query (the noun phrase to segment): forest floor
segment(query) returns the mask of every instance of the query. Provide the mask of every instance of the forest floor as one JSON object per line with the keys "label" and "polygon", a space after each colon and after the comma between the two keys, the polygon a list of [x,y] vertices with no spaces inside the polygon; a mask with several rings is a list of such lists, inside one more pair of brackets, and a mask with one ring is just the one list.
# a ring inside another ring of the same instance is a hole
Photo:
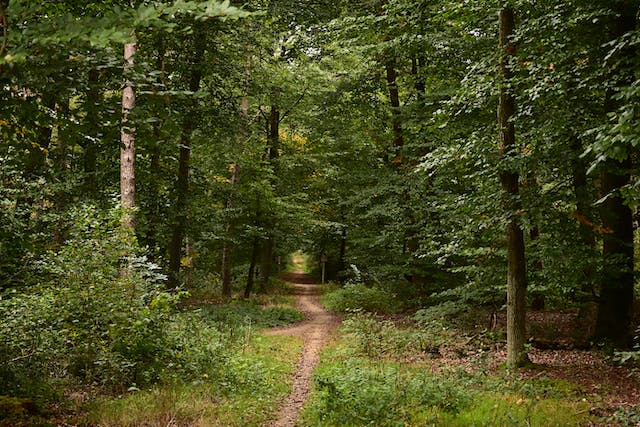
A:
{"label": "forest floor", "polygon": [[283,403],[275,420],[268,425],[278,427],[285,427],[294,426],[303,406],[311,392],[312,374],[315,367],[319,364],[321,352],[334,335],[341,322],[340,316],[330,312],[319,303],[320,287],[313,278],[304,272],[301,265],[297,265],[297,270],[283,276],[282,279],[292,285],[297,307],[305,316],[305,321],[289,326],[271,329],[265,332],[266,335],[291,336],[303,339],[303,350],[292,381],[292,391]]}

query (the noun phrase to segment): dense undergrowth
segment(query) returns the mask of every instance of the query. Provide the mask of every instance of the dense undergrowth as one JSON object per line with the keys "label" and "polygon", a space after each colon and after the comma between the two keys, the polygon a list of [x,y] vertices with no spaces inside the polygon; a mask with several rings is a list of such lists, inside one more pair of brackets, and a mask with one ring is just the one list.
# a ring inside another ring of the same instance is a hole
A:
{"label": "dense undergrowth", "polygon": [[374,425],[379,426],[530,426],[585,425],[593,419],[577,385],[565,381],[548,379],[541,374],[532,379],[495,368],[490,359],[490,350],[501,343],[504,337],[502,333],[486,329],[464,330],[462,326],[474,322],[458,310],[454,313],[446,304],[418,311],[414,314],[394,315],[400,308],[386,291],[357,284],[338,289],[329,288],[322,300],[328,308],[349,313],[340,330],[342,338],[323,354],[322,361],[314,376],[315,390],[302,415],[302,426]]}
{"label": "dense undergrowth", "polygon": [[[75,226],[68,231],[69,239],[64,246],[52,249],[46,256],[34,261],[31,285],[2,294],[0,300],[0,419],[0,425],[38,425],[42,420],[66,413],[90,411],[87,419],[80,417],[80,425],[137,425],[153,412],[156,404],[177,406],[207,400],[210,404],[207,413],[233,395],[250,402],[250,395],[259,396],[258,403],[245,404],[258,420],[282,394],[286,378],[294,365],[291,354],[299,351],[299,344],[258,337],[257,329],[299,321],[303,316],[277,296],[218,304],[182,304],[189,294],[178,289],[167,289],[165,277],[158,273],[158,268],[144,257],[131,256],[132,241],[119,225],[121,212],[115,209],[106,216],[90,206],[75,211]],[[198,419],[203,408],[182,409],[173,414],[186,420]],[[109,413],[132,417],[132,421],[123,420],[111,421]],[[95,406],[96,398],[103,403]]]}
{"label": "dense undergrowth", "polygon": [[502,372],[490,372],[481,354],[473,361],[474,371],[469,371],[454,365],[448,366],[446,359],[440,357],[424,358],[425,351],[437,352],[445,342],[451,342],[453,332],[441,327],[441,334],[435,328],[427,333],[416,327],[398,327],[389,321],[365,314],[356,314],[346,319],[342,331],[343,338],[323,354],[321,365],[313,377],[315,390],[303,413],[301,425],[314,426],[374,425],[379,426],[519,426],[585,425],[590,418],[588,405],[580,397],[576,386],[563,381],[555,381],[541,377],[535,380],[528,380]]}

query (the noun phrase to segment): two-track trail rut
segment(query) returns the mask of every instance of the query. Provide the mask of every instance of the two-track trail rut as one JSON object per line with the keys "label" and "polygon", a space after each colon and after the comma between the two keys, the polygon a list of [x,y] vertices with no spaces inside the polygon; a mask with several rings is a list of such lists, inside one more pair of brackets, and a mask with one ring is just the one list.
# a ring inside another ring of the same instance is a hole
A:
{"label": "two-track trail rut", "polygon": [[319,285],[310,277],[301,270],[287,274],[284,279],[292,284],[297,307],[305,315],[305,320],[295,325],[267,330],[265,334],[270,335],[291,336],[300,337],[303,341],[303,351],[293,377],[291,394],[285,399],[276,418],[267,425],[278,427],[288,427],[295,426],[299,414],[311,391],[312,373],[319,362],[320,352],[327,343],[331,335],[337,328],[341,321],[340,317],[326,310],[319,302]]}

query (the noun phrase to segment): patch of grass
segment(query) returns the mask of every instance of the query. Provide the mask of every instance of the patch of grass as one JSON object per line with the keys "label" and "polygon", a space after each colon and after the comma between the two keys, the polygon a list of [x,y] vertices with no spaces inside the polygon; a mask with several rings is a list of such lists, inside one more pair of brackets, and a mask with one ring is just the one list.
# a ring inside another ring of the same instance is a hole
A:
{"label": "patch of grass", "polygon": [[426,408],[432,408],[443,413],[456,413],[472,402],[472,395],[462,386],[448,379],[433,376],[423,369],[388,362],[371,364],[364,359],[351,358],[347,363],[337,362],[324,364],[316,373],[314,379],[315,392],[311,401],[306,407],[302,419],[303,425],[312,426],[348,426],[362,425],[393,426],[416,425]]}
{"label": "patch of grass", "polygon": [[206,378],[192,383],[176,383],[142,391],[136,391],[118,398],[103,398],[91,404],[88,413],[77,423],[88,426],[122,426],[120,427],[181,425],[198,426],[261,426],[272,417],[280,402],[290,391],[289,379],[294,371],[302,346],[300,339],[289,337],[274,337],[255,336],[248,351],[234,359],[227,368],[244,377],[244,381],[226,385]]}
{"label": "patch of grass", "polygon": [[210,305],[202,308],[205,317],[214,322],[218,322],[232,328],[235,326],[246,326],[260,328],[275,327],[303,320],[304,316],[293,307],[286,305],[275,305],[265,306],[261,305],[262,301],[258,300],[237,300],[224,305]]}
{"label": "patch of grass", "polygon": [[569,426],[579,426],[586,425],[590,419],[588,403],[557,398],[528,398],[515,394],[504,394],[489,392],[484,392],[476,395],[472,403],[456,414],[438,413],[430,414],[439,425],[456,426],[538,426],[542,427]]}
{"label": "patch of grass", "polygon": [[357,313],[344,320],[341,330],[352,348],[358,353],[371,358],[402,358],[416,354],[429,353],[438,353],[441,346],[455,341],[454,332],[439,324],[433,323],[422,328],[404,327],[398,327],[393,321],[380,318],[370,313]]}
{"label": "patch of grass", "polygon": [[[589,413],[589,403],[580,399],[580,389],[572,383],[544,378],[526,379],[505,373],[496,375],[483,371],[471,373],[444,366],[445,359],[436,359],[438,370],[431,369],[429,363],[403,363],[377,357],[381,350],[375,350],[372,357],[359,348],[365,335],[373,334],[369,346],[378,340],[383,348],[389,345],[386,341],[403,343],[407,331],[391,331],[396,326],[383,320],[382,331],[380,325],[373,325],[368,333],[358,325],[359,338],[352,336],[348,324],[342,339],[323,352],[314,380],[314,390],[297,425],[306,426],[358,426],[373,425],[382,427],[409,426],[574,426],[585,425],[594,420]],[[368,315],[363,319],[380,321]],[[398,341],[396,332],[404,337]]]}
{"label": "patch of grass", "polygon": [[388,292],[382,289],[374,287],[369,287],[360,283],[348,283],[344,287],[331,291],[326,292],[321,299],[322,304],[332,311],[343,312],[348,312],[361,311],[377,313],[394,313],[399,312],[402,308],[400,304],[394,296]]}

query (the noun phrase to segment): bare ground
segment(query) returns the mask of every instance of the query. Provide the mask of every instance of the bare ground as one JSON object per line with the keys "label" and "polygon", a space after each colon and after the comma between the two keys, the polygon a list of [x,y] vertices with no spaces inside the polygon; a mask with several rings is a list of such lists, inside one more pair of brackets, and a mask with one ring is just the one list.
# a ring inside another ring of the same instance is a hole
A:
{"label": "bare ground", "polygon": [[295,273],[290,273],[282,278],[293,285],[293,292],[296,297],[297,308],[305,315],[305,321],[288,327],[275,328],[265,332],[268,335],[293,336],[302,338],[304,344],[302,354],[293,377],[291,394],[284,401],[276,418],[270,422],[268,426],[283,427],[294,426],[301,410],[311,391],[312,377],[312,372],[319,362],[320,352],[327,343],[341,322],[341,317],[326,310],[319,302],[319,287],[310,276],[299,270]]}

